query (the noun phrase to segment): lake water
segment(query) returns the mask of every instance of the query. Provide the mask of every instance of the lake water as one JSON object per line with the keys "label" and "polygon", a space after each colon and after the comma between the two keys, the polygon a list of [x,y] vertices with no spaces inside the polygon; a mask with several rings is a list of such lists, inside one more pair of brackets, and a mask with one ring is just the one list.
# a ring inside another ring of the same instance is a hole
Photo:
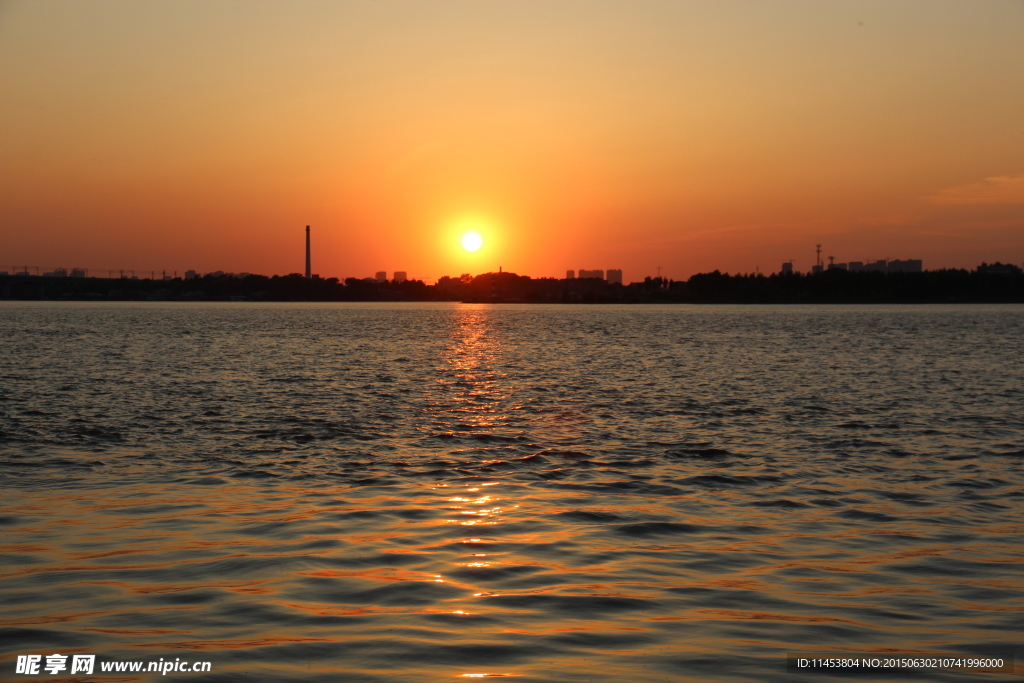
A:
{"label": "lake water", "polygon": [[[1010,653],[1024,673],[1024,306],[563,306],[420,304],[0,303],[0,474],[3,478],[0,680],[47,679],[14,674],[17,654],[94,653],[102,660],[207,660],[210,674],[98,674],[91,680],[448,682],[502,676],[524,682],[768,681],[833,680],[826,675],[786,672],[786,653]],[[1011,674],[937,670],[923,673],[860,672],[857,680],[1021,680]]]}

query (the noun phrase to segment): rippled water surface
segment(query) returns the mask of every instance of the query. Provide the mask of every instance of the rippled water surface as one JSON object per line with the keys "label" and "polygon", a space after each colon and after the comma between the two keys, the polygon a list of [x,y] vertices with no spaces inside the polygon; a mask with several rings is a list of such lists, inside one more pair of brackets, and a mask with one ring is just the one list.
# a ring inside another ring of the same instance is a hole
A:
{"label": "rippled water surface", "polygon": [[[3,477],[0,679],[15,680],[13,660],[19,653],[95,653],[106,659],[209,659],[213,673],[180,677],[213,681],[458,681],[477,673],[529,681],[761,681],[824,680],[785,673],[786,652],[1014,652],[1024,632],[1024,306],[794,307],[150,304],[8,303],[0,306],[0,473]],[[914,680],[969,681],[980,675],[944,671]],[[857,680],[904,680],[890,673]]]}

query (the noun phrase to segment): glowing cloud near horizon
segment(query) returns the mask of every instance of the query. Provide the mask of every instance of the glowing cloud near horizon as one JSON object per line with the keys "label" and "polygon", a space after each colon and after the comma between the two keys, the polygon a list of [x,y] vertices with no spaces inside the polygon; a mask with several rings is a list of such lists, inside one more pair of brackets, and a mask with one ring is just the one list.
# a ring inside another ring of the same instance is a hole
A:
{"label": "glowing cloud near horizon", "polygon": [[477,232],[468,232],[462,236],[461,241],[462,247],[466,250],[472,252],[479,250],[483,243],[482,237]]}

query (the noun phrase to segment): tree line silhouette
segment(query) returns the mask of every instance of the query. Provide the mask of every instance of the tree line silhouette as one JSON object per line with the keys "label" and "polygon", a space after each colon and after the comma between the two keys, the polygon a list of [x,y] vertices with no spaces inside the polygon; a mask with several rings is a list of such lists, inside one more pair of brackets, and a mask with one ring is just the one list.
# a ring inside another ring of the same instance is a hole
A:
{"label": "tree line silhouette", "polygon": [[595,278],[570,279],[536,278],[505,272],[443,277],[433,286],[418,280],[382,282],[352,278],[307,279],[300,275],[272,276],[250,275],[243,277],[209,275],[193,279],[145,280],[91,278],[0,276],[0,299],[30,300],[235,301],[446,301],[520,303],[732,303],[755,304],[810,303],[871,303],[1024,302],[1024,273],[1017,266],[998,264],[979,266],[976,270],[950,269],[909,273],[858,272],[830,270],[815,274],[728,274],[717,271],[697,274],[684,281],[657,277],[626,285],[610,284]]}

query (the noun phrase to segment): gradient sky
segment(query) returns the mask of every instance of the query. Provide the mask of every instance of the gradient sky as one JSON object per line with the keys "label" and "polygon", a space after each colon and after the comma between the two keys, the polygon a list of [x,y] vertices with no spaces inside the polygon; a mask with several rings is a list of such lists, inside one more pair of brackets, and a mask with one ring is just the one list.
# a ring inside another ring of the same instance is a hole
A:
{"label": "gradient sky", "polygon": [[[401,270],[432,283],[438,276],[498,270],[562,278],[568,269],[621,267],[628,282],[661,272],[676,279],[701,271],[772,272],[791,257],[800,271],[813,264],[815,242],[838,261],[922,257],[926,268],[973,267],[983,260],[1024,263],[1024,1],[825,1],[456,1],[235,2],[177,0],[160,2],[0,2],[0,271],[21,265],[105,269],[232,271],[286,274],[304,269],[304,225],[313,225],[314,272],[340,278]],[[484,249],[469,255],[457,244],[462,232],[473,227],[485,237]]]}

